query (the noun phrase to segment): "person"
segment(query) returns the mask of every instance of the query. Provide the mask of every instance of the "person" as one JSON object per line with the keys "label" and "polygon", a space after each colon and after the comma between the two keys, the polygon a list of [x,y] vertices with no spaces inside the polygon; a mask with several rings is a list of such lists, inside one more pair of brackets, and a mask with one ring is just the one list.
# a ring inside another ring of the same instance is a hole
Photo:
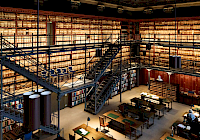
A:
{"label": "person", "polygon": [[190,109],[188,115],[187,113],[187,117],[191,118],[191,121],[194,121],[195,117],[195,115],[193,113],[192,109]]}

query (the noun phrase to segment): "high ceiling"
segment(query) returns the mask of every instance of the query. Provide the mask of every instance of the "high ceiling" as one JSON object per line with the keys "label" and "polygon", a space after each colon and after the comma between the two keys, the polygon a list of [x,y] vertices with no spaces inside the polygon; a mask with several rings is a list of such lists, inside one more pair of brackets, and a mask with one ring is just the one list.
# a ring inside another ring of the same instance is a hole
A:
{"label": "high ceiling", "polygon": [[144,7],[148,6],[163,5],[170,4],[179,3],[192,2],[196,0],[101,0],[99,1],[109,3],[125,6],[137,8],[135,7]]}
{"label": "high ceiling", "polygon": [[[100,1],[94,0],[39,0],[40,6],[40,10],[71,13],[83,14],[100,16],[115,17],[123,18],[138,19],[162,18],[186,17],[196,16],[200,16],[199,10],[200,4],[200,0],[199,1],[193,0],[98,0]],[[0,6],[5,7],[23,8],[26,9],[33,9],[37,10],[37,0],[3,0],[5,1],[1,1]],[[167,6],[165,5],[170,5],[174,7],[175,8],[176,6],[176,10],[174,9],[170,14],[168,13],[163,12],[163,7]],[[146,14],[145,15],[144,10],[147,7],[151,7],[154,11],[150,14]],[[71,1],[78,1],[81,3],[80,4],[77,10],[77,8],[72,8],[73,6],[73,2]],[[123,13],[119,14],[116,8],[120,6],[124,9]],[[101,4],[105,6],[102,12],[97,7],[98,4]]]}

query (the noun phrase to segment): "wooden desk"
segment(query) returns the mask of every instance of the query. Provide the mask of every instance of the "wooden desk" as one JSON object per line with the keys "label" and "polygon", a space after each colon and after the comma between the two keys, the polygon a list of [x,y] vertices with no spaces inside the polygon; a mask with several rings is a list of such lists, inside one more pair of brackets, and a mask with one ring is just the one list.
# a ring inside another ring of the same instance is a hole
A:
{"label": "wooden desk", "polygon": [[[184,122],[185,122],[186,117],[187,119],[187,114],[190,112],[185,112],[182,116],[184,119],[183,123]],[[199,117],[199,113],[197,112],[196,112],[192,114],[196,115],[194,116],[198,118],[198,122],[200,122],[200,118],[197,117]]]}
{"label": "wooden desk", "polygon": [[[131,105],[132,103],[133,102],[137,102],[135,101],[139,102],[139,104],[150,107],[150,106],[154,106],[155,109],[159,111],[159,118],[160,118],[165,115],[164,114],[165,105],[153,103],[148,101],[146,101],[142,99],[136,98],[132,98],[131,101]],[[160,114],[161,111],[163,111],[163,115]]]}
{"label": "wooden desk", "polygon": [[[145,122],[147,122],[147,128],[148,128],[154,124],[155,112],[151,112],[146,110],[143,108],[138,108],[134,106],[124,103],[118,106],[120,109],[120,106],[123,106],[125,111],[127,110],[129,112],[135,114],[139,116],[142,114],[144,115],[144,117],[148,120],[143,121]],[[150,118],[153,118],[153,120],[152,124],[150,124]],[[141,122],[142,120],[141,119],[143,119],[144,118],[140,118],[140,119]]]}
{"label": "wooden desk", "polygon": [[[80,135],[84,138],[90,140],[92,140],[92,136],[95,140],[98,140],[102,138],[106,139],[107,140],[116,140],[116,139],[109,137],[103,133],[99,131],[97,132],[94,128],[90,128],[92,127],[85,125],[87,124],[83,124],[73,129],[74,133],[76,133]],[[81,128],[82,128],[89,132],[91,132],[85,136],[78,133],[76,131],[80,129]]]}
{"label": "wooden desk", "polygon": [[189,105],[193,104],[200,105],[200,96],[199,95],[195,95],[191,93],[180,93],[179,96],[179,102]]}
{"label": "wooden desk", "polygon": [[[168,97],[164,97],[157,95],[156,96],[160,98],[158,99],[154,98],[151,98],[151,96],[155,96],[154,94],[148,94],[150,93],[146,94],[149,96],[143,95],[141,95],[141,98],[144,97],[144,99],[147,98],[158,101],[161,101],[159,99],[161,99],[163,100],[163,102],[168,104],[168,112],[172,109],[172,105],[173,99],[172,99]],[[171,108],[169,104],[171,103]]]}
{"label": "wooden desk", "polygon": [[[133,122],[133,125],[132,123],[131,128],[133,128],[135,133],[134,132],[135,136],[136,139],[140,137],[141,135],[142,137],[142,127],[144,124],[144,122],[138,121],[132,118],[126,117],[128,116],[124,117],[119,113],[116,112],[112,110],[110,111],[109,111],[103,114],[103,117],[104,115],[106,119],[106,117],[112,120],[121,124],[122,124],[123,129],[122,127],[121,130],[125,129],[124,128],[123,126],[126,124],[122,121],[125,119],[129,120],[129,121]],[[109,116],[107,116],[111,113],[115,115],[119,116],[119,117],[115,119]],[[137,133],[137,130],[140,126],[141,128],[141,134],[139,135],[135,134]],[[116,126],[119,127],[121,126]]]}
{"label": "wooden desk", "polygon": [[192,110],[196,111],[200,111],[200,106],[196,105],[195,104],[193,108],[192,106]]}
{"label": "wooden desk", "polygon": [[179,140],[188,140],[186,139],[181,137],[174,134],[173,137],[169,135],[171,134],[167,132],[159,139],[162,140],[168,140],[167,137],[174,138],[172,139]]}

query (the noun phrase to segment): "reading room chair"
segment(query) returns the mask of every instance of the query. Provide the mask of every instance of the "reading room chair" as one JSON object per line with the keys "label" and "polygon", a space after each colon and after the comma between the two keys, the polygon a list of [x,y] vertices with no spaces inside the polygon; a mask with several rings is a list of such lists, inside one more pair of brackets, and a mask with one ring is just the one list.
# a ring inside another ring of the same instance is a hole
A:
{"label": "reading room chair", "polygon": [[101,116],[99,116],[100,126],[100,130],[102,125],[102,128],[103,126],[105,131],[105,126],[106,128],[107,126],[109,131],[109,127],[108,127],[109,123],[105,122],[104,123],[104,118]]}
{"label": "reading room chair", "polygon": [[75,140],[75,134],[74,136],[70,134],[69,135],[69,140]]}
{"label": "reading room chair", "polygon": [[125,138],[126,138],[126,134],[129,134],[130,135],[130,139],[131,139],[132,131],[130,125],[130,123],[129,122],[125,122],[124,129]]}

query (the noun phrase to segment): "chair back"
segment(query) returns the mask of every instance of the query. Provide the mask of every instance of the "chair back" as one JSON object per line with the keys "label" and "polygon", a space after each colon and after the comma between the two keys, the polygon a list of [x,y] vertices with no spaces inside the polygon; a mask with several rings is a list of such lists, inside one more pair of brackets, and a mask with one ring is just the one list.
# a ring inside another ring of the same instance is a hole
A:
{"label": "chair back", "polygon": [[52,74],[54,74],[54,69],[51,69],[50,72]]}
{"label": "chair back", "polygon": [[121,105],[120,104],[119,109],[123,114],[124,112],[124,107],[125,106]]}
{"label": "chair back", "polygon": [[62,73],[60,68],[58,68],[57,71],[59,74]]}
{"label": "chair back", "polygon": [[198,140],[198,135],[191,133],[191,140]]}
{"label": "chair back", "polygon": [[31,140],[32,138],[32,132],[29,133],[24,135],[24,139],[27,140]]}
{"label": "chair back", "polygon": [[125,128],[126,133],[127,132],[131,132],[131,130],[130,123],[125,121],[125,126],[124,124]]}
{"label": "chair back", "polygon": [[75,136],[72,136],[70,133],[69,135],[69,140],[75,140]]}
{"label": "chair back", "polygon": [[63,73],[66,73],[66,68],[64,68],[62,69]]}
{"label": "chair back", "polygon": [[104,124],[104,118],[101,116],[99,116],[100,126],[103,126]]}
{"label": "chair back", "polygon": [[68,66],[69,71],[72,71],[72,66]]}

